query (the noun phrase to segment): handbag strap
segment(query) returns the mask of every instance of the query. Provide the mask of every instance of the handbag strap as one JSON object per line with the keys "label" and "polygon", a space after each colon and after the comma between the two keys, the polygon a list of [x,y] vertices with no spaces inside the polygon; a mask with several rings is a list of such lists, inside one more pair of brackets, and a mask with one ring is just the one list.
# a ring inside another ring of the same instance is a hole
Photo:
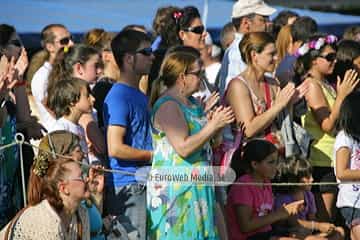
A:
{"label": "handbag strap", "polygon": [[24,211],[28,208],[28,206],[26,207],[21,209],[15,216],[11,221],[9,225],[6,230],[4,240],[8,240],[11,235],[12,232],[16,222]]}
{"label": "handbag strap", "polygon": [[[265,91],[265,96],[266,108],[267,110],[271,108],[271,96],[269,84],[267,83],[266,78],[264,79],[265,83],[264,85]],[[265,129],[265,136],[267,137],[271,132],[271,123],[270,126]]]}

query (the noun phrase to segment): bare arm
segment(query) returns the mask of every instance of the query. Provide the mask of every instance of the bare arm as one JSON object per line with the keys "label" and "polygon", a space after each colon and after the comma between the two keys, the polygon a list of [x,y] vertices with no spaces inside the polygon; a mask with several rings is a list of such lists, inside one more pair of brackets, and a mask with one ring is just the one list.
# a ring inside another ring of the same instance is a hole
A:
{"label": "bare arm", "polygon": [[352,170],[348,167],[349,165],[350,160],[351,156],[351,152],[349,148],[345,147],[340,147],[336,152],[336,176],[339,180],[344,181],[356,181],[360,180],[360,170]]}
{"label": "bare arm", "polygon": [[80,125],[85,129],[86,135],[86,136],[95,149],[97,153],[101,154],[105,154],[106,150],[105,139],[102,132],[97,125],[92,116],[90,113],[88,113],[82,115],[79,121]]}
{"label": "bare arm", "polygon": [[124,139],[126,134],[126,128],[121,126],[110,125],[108,128],[107,132],[108,152],[109,156],[112,157],[118,158],[124,160],[150,161],[151,159],[151,152],[146,150],[137,149],[130,146],[124,143]]}
{"label": "bare arm", "polygon": [[329,106],[322,89],[319,83],[318,83],[313,80],[309,82],[309,89],[305,96],[307,102],[311,109],[314,116],[322,130],[327,133],[331,133],[333,130],[340,113],[341,104],[346,97],[348,95],[352,92],[359,82],[357,78],[357,73],[352,70],[348,70],[345,74],[344,79],[341,81],[338,77],[337,84],[337,91],[338,93],[335,102],[333,106]]}
{"label": "bare arm", "polygon": [[214,112],[212,118],[198,133],[193,135],[189,135],[189,130],[186,121],[182,112],[179,108],[177,103],[173,101],[168,101],[161,105],[156,113],[155,118],[155,126],[158,126],[161,130],[165,132],[168,138],[170,143],[174,148],[177,153],[181,156],[185,158],[205,144],[219,129],[223,128],[226,124],[230,123],[234,120],[233,111],[229,108],[217,108]]}
{"label": "bare arm", "polygon": [[290,101],[291,97],[294,93],[294,88],[289,87],[285,87],[283,92],[277,96],[277,100],[270,109],[261,114],[256,116],[254,111],[251,97],[248,88],[239,80],[232,80],[229,86],[228,91],[226,96],[227,100],[234,111],[237,123],[243,122],[245,126],[245,133],[247,137],[253,137],[257,134],[265,129],[272,123],[279,113],[287,104]]}
{"label": "bare arm", "polygon": [[280,220],[288,218],[290,216],[297,214],[300,209],[303,205],[304,201],[300,200],[301,201],[296,201],[285,205],[281,208],[264,216],[260,216],[254,217],[252,215],[252,211],[251,207],[244,205],[236,205],[236,213],[241,232],[250,232],[260,228],[274,223]]}

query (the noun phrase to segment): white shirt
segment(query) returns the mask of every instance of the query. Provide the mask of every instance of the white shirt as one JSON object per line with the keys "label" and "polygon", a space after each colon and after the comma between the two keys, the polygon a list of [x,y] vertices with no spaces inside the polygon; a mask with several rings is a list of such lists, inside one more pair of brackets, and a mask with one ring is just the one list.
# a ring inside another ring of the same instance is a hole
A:
{"label": "white shirt", "polygon": [[219,74],[219,82],[218,86],[221,96],[224,94],[230,81],[235,77],[241,73],[243,71],[244,71],[247,66],[243,60],[242,59],[239,47],[239,44],[243,37],[243,34],[239,33],[235,33],[235,39],[225,52],[222,62]]}
{"label": "white shirt", "polygon": [[[350,160],[348,168],[352,170],[360,170],[360,144],[357,142],[343,131],[340,131],[336,137],[334,148],[334,160],[336,157],[336,152],[342,147],[348,148],[351,152]],[[339,189],[336,206],[339,208],[342,207],[349,207],[360,208],[360,181],[359,184],[338,184]],[[335,161],[335,170],[336,168],[336,160]],[[338,182],[344,182],[339,180],[338,180]],[[335,173],[336,175],[336,170]]]}
{"label": "white shirt", "polygon": [[210,84],[214,86],[215,84],[216,78],[219,71],[221,67],[221,63],[217,62],[215,62],[205,68],[205,72],[207,79]]}
{"label": "white shirt", "polygon": [[54,124],[56,120],[48,111],[42,102],[47,95],[48,79],[50,73],[52,69],[52,65],[48,62],[45,62],[36,72],[33,77],[31,84],[31,88],[32,94],[34,97],[36,105],[38,109],[41,124],[48,130]]}
{"label": "white shirt", "polygon": [[[59,130],[65,130],[70,132],[80,137],[80,143],[82,150],[86,155],[87,156],[88,154],[88,149],[86,141],[85,132],[83,128],[79,125],[72,122],[62,117],[55,121],[55,124],[51,126],[51,128],[47,131],[52,132]],[[87,163],[89,162],[88,157],[87,158],[86,156],[85,162]]]}

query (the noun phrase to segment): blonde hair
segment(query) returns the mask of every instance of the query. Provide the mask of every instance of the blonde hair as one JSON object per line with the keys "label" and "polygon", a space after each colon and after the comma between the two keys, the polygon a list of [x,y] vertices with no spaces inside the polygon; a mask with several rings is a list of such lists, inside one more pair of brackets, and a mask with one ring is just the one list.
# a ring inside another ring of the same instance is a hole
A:
{"label": "blonde hair", "polygon": [[292,42],[291,30],[291,26],[289,25],[285,25],[287,26],[282,27],[278,34],[275,45],[277,50],[278,56],[278,62],[282,62],[280,61],[287,55],[289,47]]}
{"label": "blonde hair", "polygon": [[99,52],[105,50],[111,50],[111,42],[115,35],[114,33],[107,32],[103,29],[97,28],[93,28],[95,29],[92,29],[85,34],[83,41],[84,44],[91,46],[97,49]]}
{"label": "blonde hair", "polygon": [[150,103],[152,106],[155,102],[164,91],[165,90],[175,85],[176,82],[180,74],[185,73],[189,70],[196,61],[200,61],[200,53],[195,49],[191,47],[185,46],[180,46],[176,48],[170,49],[163,62],[161,66],[158,79],[155,80],[153,84],[150,99]]}

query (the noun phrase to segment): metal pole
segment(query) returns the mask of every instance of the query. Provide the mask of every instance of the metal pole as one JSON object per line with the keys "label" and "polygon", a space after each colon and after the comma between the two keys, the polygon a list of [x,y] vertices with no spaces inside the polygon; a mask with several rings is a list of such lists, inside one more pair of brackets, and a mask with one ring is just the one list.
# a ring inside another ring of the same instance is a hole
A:
{"label": "metal pole", "polygon": [[24,168],[24,162],[23,153],[22,149],[23,145],[25,139],[23,134],[19,133],[16,133],[15,137],[15,141],[19,144],[20,160],[21,173],[22,185],[23,195],[24,207],[26,207],[27,206],[26,195],[25,175]]}

